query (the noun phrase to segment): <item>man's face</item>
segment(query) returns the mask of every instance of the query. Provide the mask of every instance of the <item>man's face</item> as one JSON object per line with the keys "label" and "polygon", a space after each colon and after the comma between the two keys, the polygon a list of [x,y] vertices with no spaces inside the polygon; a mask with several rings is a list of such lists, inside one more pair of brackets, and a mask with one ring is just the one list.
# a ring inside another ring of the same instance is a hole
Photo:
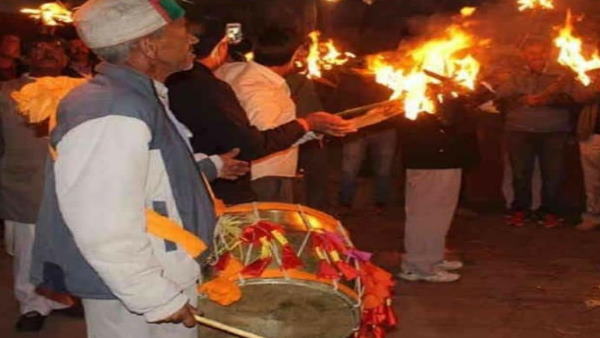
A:
{"label": "man's face", "polygon": [[68,48],[69,52],[69,55],[72,60],[81,62],[85,62],[88,60],[90,51],[81,39],[75,39],[70,41],[69,42]]}
{"label": "man's face", "polygon": [[538,43],[526,45],[523,51],[523,56],[529,68],[534,71],[539,72],[543,71],[545,67],[549,57],[549,53],[547,48],[543,45]]}
{"label": "man's face", "polygon": [[166,26],[162,35],[156,39],[156,46],[155,59],[163,65],[169,73],[173,73],[192,68],[195,57],[192,50],[192,46],[198,41],[194,36],[189,33],[185,23],[185,19],[178,19]]}
{"label": "man's face", "polygon": [[1,37],[0,44],[0,55],[8,58],[15,59],[19,58],[21,54],[21,41],[19,37],[15,35],[5,35]]}
{"label": "man's face", "polygon": [[37,71],[47,73],[59,73],[67,66],[68,59],[62,46],[57,42],[37,42],[31,49],[28,56],[29,62],[32,72]]}

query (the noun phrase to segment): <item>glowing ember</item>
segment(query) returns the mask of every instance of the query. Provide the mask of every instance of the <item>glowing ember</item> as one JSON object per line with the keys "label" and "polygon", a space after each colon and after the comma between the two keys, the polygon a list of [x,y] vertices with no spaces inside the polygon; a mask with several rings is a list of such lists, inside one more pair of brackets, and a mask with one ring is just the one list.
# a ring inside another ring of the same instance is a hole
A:
{"label": "glowing ember", "polygon": [[40,20],[46,25],[51,26],[57,26],[63,23],[69,23],[73,22],[72,16],[72,12],[70,11],[60,3],[53,2],[55,3],[46,3],[41,5],[39,9],[35,9],[25,8],[19,11],[26,14],[35,19]]}
{"label": "glowing ember", "polygon": [[518,7],[519,11],[524,11],[530,9],[554,9],[554,5],[553,0],[517,0]]}
{"label": "glowing ember", "polygon": [[[400,66],[388,61],[381,55],[375,56],[369,60],[369,70],[375,74],[376,81],[394,90],[391,99],[397,99],[402,100],[406,118],[415,119],[420,112],[436,113],[436,103],[444,101],[444,95],[439,93],[432,93],[431,85],[442,84],[441,80],[428,74],[434,73],[442,77],[447,78],[459,86],[467,90],[474,90],[476,83],[476,79],[479,73],[480,65],[474,57],[466,53],[475,43],[474,38],[456,25],[452,25],[440,37],[425,42],[409,52],[409,67]],[[452,96],[456,96],[459,94],[453,91]]]}
{"label": "glowing ember", "polygon": [[574,29],[573,25],[571,12],[568,10],[565,25],[559,32],[559,36],[554,40],[555,45],[560,49],[558,60],[559,63],[572,69],[577,75],[578,80],[587,87],[591,83],[591,79],[587,74],[588,71],[600,68],[600,57],[597,49],[588,60],[583,54],[582,40],[573,34]]}
{"label": "glowing ember", "polygon": [[310,41],[311,41],[305,63],[306,63],[306,74],[309,79],[320,78],[322,75],[322,70],[330,70],[335,66],[339,66],[344,64],[356,56],[347,52],[343,53],[337,50],[332,40],[329,40],[325,42],[320,42],[320,32],[314,31],[309,34]]}
{"label": "glowing ember", "polygon": [[472,15],[476,12],[477,8],[475,7],[463,7],[460,12],[463,17],[468,17]]}

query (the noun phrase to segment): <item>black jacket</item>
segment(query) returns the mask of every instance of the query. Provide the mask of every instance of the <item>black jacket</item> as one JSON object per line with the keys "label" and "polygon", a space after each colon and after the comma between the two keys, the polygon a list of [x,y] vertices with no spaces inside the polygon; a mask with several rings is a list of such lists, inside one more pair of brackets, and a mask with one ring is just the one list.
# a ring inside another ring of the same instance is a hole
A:
{"label": "black jacket", "polygon": [[408,169],[439,169],[468,168],[475,165],[479,162],[479,153],[476,133],[477,113],[471,108],[459,100],[455,100],[443,105],[439,108],[440,112],[436,114],[421,113],[416,120],[402,118],[400,136],[403,152],[404,166]]}
{"label": "black jacket", "polygon": [[[169,90],[170,107],[176,117],[192,131],[193,135],[191,142],[194,152],[212,155],[225,153],[234,148],[240,148],[239,159],[249,161],[257,159],[278,151],[288,148],[304,135],[305,131],[300,123],[292,121],[279,127],[264,131],[260,131],[251,125],[232,88],[226,83],[215,77],[210,69],[197,62],[191,71],[176,73],[167,79],[166,84]],[[212,183],[215,194],[227,204],[233,204],[249,202],[256,199],[249,185],[250,176],[247,175],[235,181],[217,180]]]}

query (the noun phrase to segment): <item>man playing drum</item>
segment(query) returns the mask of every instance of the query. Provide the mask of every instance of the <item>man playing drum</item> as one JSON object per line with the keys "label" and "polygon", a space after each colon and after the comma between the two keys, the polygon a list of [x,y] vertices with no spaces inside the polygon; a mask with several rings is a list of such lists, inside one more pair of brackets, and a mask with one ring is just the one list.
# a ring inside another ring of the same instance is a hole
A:
{"label": "man playing drum", "polygon": [[[142,337],[195,337],[196,285],[200,275],[200,268],[194,257],[202,252],[203,242],[211,242],[215,223],[213,203],[186,141],[184,131],[165,106],[166,89],[162,83],[169,74],[191,67],[194,58],[190,48],[197,40],[187,32],[182,9],[174,0],[90,0],[75,13],[75,23],[81,38],[104,62],[97,69],[98,75],[85,84],[73,90],[61,103],[58,113],[58,124],[51,134],[50,142],[57,156],[47,165],[45,194],[40,214],[38,236],[35,243],[32,276],[35,283],[58,292],[70,293],[83,298],[88,335],[95,338]],[[170,224],[170,231],[195,239],[196,254],[190,254],[187,247],[162,238],[150,229]]]}

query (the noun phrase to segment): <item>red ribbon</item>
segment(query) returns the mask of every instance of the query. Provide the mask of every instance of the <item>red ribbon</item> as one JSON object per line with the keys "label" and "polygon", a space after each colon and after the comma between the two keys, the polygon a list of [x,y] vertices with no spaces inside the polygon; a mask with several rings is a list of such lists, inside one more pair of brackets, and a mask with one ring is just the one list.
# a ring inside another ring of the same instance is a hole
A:
{"label": "red ribbon", "polygon": [[267,257],[263,258],[260,258],[256,260],[252,263],[248,265],[242,270],[242,274],[246,276],[258,277],[262,275],[266,268],[270,265],[272,261],[272,257]]}
{"label": "red ribbon", "polygon": [[284,269],[294,269],[302,266],[303,264],[302,262],[289,244],[287,244],[282,247],[282,264]]}

